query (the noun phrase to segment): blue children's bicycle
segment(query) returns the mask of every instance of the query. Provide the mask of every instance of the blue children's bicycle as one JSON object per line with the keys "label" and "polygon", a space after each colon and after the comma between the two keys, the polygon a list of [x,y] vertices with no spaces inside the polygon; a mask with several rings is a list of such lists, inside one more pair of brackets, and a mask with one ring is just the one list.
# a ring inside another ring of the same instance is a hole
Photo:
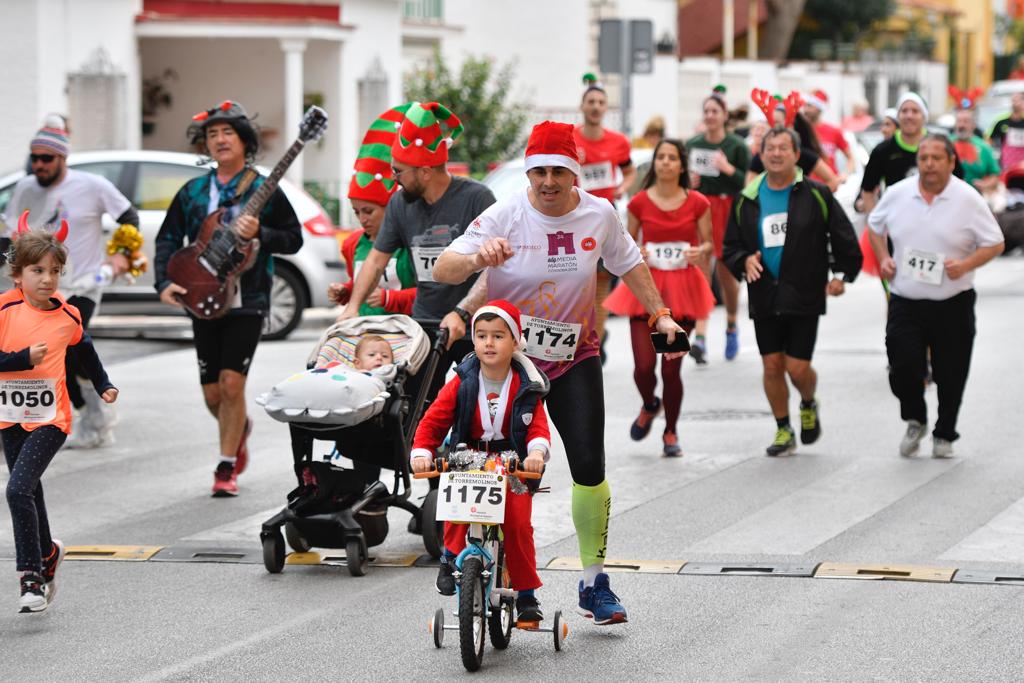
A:
{"label": "blue children's bicycle", "polygon": [[[511,587],[505,562],[503,539],[499,526],[504,520],[505,499],[508,493],[508,477],[513,476],[523,479],[539,479],[541,474],[518,470],[518,457],[490,454],[485,456],[483,468],[459,470],[446,459],[439,460],[440,469],[413,475],[417,478],[441,477],[437,508],[437,520],[458,521],[468,525],[466,548],[455,559],[455,570],[458,624],[446,625],[443,607],[436,611],[430,624],[435,647],[442,648],[445,630],[458,631],[463,664],[468,671],[477,671],[482,664],[485,635],[489,631],[492,646],[501,651],[509,646],[513,629],[553,634],[555,651],[560,651],[569,629],[559,610],[554,613],[550,627],[541,627],[539,622],[516,622],[513,615],[516,593]],[[466,452],[461,443],[455,452]]]}

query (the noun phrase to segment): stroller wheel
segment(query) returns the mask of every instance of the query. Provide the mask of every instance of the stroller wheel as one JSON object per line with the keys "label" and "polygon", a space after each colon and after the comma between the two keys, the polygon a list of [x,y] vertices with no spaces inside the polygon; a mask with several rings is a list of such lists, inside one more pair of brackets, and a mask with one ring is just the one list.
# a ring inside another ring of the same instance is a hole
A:
{"label": "stroller wheel", "polygon": [[363,543],[358,539],[350,539],[346,544],[346,561],[347,567],[351,575],[356,577],[365,575],[368,564],[368,553]]}
{"label": "stroller wheel", "polygon": [[263,560],[264,564],[267,571],[274,574],[282,572],[285,562],[285,551],[284,540],[280,533],[275,532],[268,535],[262,540]]}
{"label": "stroller wheel", "polygon": [[288,544],[295,552],[302,553],[309,552],[311,548],[310,544],[302,536],[298,529],[290,522],[284,525],[284,533]]}
{"label": "stroller wheel", "polygon": [[421,509],[420,524],[424,546],[428,554],[435,559],[439,559],[443,551],[443,522],[436,522],[436,512],[438,489],[432,489],[427,493]]}

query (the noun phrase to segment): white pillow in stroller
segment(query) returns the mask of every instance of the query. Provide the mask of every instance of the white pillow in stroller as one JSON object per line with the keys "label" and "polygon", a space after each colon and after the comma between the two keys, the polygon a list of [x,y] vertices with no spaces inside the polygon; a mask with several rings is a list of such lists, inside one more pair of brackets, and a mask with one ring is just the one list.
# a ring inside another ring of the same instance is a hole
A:
{"label": "white pillow in stroller", "polygon": [[304,422],[343,426],[351,426],[362,422],[380,413],[390,395],[383,380],[375,375],[368,375],[339,363],[334,363],[327,367],[310,369],[292,376],[274,386],[270,391],[257,397],[256,402],[263,406],[268,414],[276,420],[284,422]]}

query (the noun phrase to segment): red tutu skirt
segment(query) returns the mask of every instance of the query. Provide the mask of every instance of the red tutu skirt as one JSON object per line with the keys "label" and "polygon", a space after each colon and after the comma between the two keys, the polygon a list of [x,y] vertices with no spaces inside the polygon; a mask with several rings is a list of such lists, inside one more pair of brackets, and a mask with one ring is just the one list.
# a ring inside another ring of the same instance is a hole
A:
{"label": "red tutu skirt", "polygon": [[728,195],[707,195],[710,204],[711,216],[712,220],[714,253],[717,259],[721,260],[723,255],[723,246],[725,233],[729,218],[729,212],[733,204],[733,197]]}
{"label": "red tutu skirt", "polygon": [[873,276],[878,277],[880,273],[878,262],[870,242],[869,232],[870,228],[866,226],[860,238],[859,243],[863,258],[863,260],[861,272]]}
{"label": "red tutu skirt", "polygon": [[[667,271],[651,269],[652,278],[663,299],[666,306],[670,308],[675,319],[680,320],[687,318],[694,320],[701,320],[707,318],[715,305],[714,297],[708,282],[699,268],[691,266],[683,269]],[[606,309],[617,315],[632,317],[648,317],[648,312],[624,283],[620,282],[602,304]]]}

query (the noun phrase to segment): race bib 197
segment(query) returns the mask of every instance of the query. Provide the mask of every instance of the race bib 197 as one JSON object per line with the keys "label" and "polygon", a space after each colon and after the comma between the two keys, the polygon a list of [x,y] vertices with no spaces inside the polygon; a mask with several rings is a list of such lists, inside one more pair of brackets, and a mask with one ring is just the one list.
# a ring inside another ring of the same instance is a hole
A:
{"label": "race bib 197", "polygon": [[765,248],[783,247],[785,243],[788,220],[788,212],[781,212],[764,216],[762,220],[762,235]]}
{"label": "race bib 197", "polygon": [[0,421],[22,423],[43,423],[52,421],[56,416],[56,379],[13,379],[0,381]]}
{"label": "race bib 197", "polygon": [[944,269],[944,255],[942,254],[912,249],[908,249],[904,252],[901,271],[915,281],[934,286],[940,286],[942,282]]}
{"label": "race bib 197", "polygon": [[718,177],[720,172],[714,163],[718,150],[694,148],[689,151],[689,160],[690,170],[699,175],[709,177]]}
{"label": "race bib 197", "polygon": [[468,472],[448,472],[441,475],[437,501],[436,516],[437,521],[474,522],[499,524],[504,522],[506,493],[506,475],[490,472],[466,471]]}
{"label": "race bib 197", "polygon": [[[393,290],[398,290],[402,288],[397,272],[397,258],[393,257],[387,262],[384,273],[381,276],[378,285],[378,289]],[[353,275],[353,281],[355,281],[365,261],[357,261],[354,266]]]}
{"label": "race bib 197", "polygon": [[415,264],[416,274],[419,282],[434,282],[432,270],[437,260],[446,248],[442,246],[416,246],[412,248],[413,259]]}
{"label": "race bib 197", "polygon": [[581,324],[553,321],[526,315],[521,315],[521,321],[526,348],[525,352],[527,356],[540,360],[549,361],[565,361],[573,359],[582,327]]}
{"label": "race bib 197", "polygon": [[581,175],[579,179],[579,185],[584,191],[600,190],[615,187],[613,167],[610,161],[583,165],[581,169]]}
{"label": "race bib 197", "polygon": [[667,271],[683,269],[688,266],[686,252],[690,247],[690,243],[683,241],[671,242],[645,243],[645,248],[648,256],[647,261],[650,268]]}

